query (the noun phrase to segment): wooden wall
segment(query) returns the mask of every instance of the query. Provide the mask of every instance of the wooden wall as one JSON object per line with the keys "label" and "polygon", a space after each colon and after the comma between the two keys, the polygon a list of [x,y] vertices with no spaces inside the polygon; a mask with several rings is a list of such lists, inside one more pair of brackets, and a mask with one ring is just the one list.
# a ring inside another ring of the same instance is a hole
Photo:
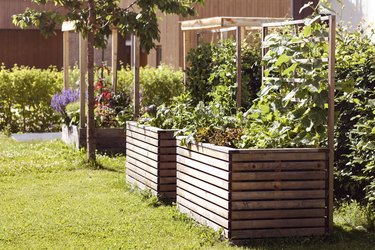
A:
{"label": "wooden wall", "polygon": [[62,66],[62,52],[63,54],[62,45],[62,32],[57,30],[57,35],[46,39],[40,34],[39,30],[23,30],[9,29],[7,30],[0,30],[0,64],[4,63],[7,67],[11,67],[15,64],[39,68],[47,68],[51,65],[54,65],[61,69]]}
{"label": "wooden wall", "polygon": [[14,64],[32,66],[39,68],[46,68],[53,64],[58,67],[62,67],[62,33],[58,30],[56,35],[46,40],[35,27],[26,30],[22,30],[12,24],[12,15],[24,12],[27,7],[43,9],[53,6],[54,5],[47,5],[47,7],[41,7],[33,3],[29,0],[0,0],[0,63],[4,63],[8,67],[12,67]]}
{"label": "wooden wall", "polygon": [[[197,16],[189,18],[190,19],[202,18],[218,16],[263,17],[291,17],[291,0],[242,0],[206,0],[204,6],[197,6]],[[182,32],[179,31],[179,21],[187,20],[174,16],[163,16],[159,26],[161,33],[161,40],[159,44],[162,46],[162,63],[170,64],[177,68],[182,67]],[[155,66],[156,62],[156,54],[153,50],[148,57],[148,62],[151,66]],[[193,35],[191,39],[195,39]]]}
{"label": "wooden wall", "polygon": [[12,15],[22,13],[27,8],[39,9],[43,9],[54,8],[54,5],[50,4],[49,4],[45,6],[39,6],[34,3],[31,2],[31,0],[1,0],[0,3],[0,29],[20,29],[12,24]]}

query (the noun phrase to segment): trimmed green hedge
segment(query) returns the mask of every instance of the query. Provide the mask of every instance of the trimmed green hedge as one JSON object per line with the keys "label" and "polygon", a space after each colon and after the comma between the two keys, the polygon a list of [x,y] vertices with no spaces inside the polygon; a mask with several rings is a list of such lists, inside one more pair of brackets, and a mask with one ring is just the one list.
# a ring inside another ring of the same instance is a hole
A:
{"label": "trimmed green hedge", "polygon": [[[44,70],[20,66],[16,66],[11,69],[6,69],[4,66],[0,68],[0,131],[5,131],[13,133],[20,132],[43,132],[56,131],[60,130],[62,119],[60,115],[53,110],[50,106],[52,96],[63,89],[63,74],[55,68]],[[141,104],[143,108],[150,105],[160,105],[163,103],[170,103],[172,97],[177,96],[183,91],[183,71],[175,71],[172,67],[163,65],[158,68],[145,67],[140,69]],[[133,97],[132,91],[133,85],[133,72],[129,68],[118,71],[118,80],[119,92],[124,92]],[[75,88],[79,86],[74,84],[79,73],[78,69],[73,69],[70,73],[71,81]],[[106,80],[110,83],[110,75],[106,75]]]}
{"label": "trimmed green hedge", "polygon": [[55,131],[60,128],[60,117],[50,107],[51,98],[53,94],[62,89],[63,82],[62,73],[53,68],[44,70],[26,67],[20,67],[16,66],[10,70],[1,66],[0,73],[0,130],[6,130],[10,132],[36,132]]}

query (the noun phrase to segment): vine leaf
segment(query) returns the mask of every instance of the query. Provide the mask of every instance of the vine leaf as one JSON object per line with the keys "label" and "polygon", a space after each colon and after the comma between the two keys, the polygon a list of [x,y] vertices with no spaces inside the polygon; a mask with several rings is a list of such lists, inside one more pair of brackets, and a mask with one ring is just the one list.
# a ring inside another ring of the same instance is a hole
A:
{"label": "vine leaf", "polygon": [[297,63],[293,63],[293,64],[282,72],[282,75],[285,76],[292,72],[294,72],[296,68],[298,65]]}
{"label": "vine leaf", "polygon": [[288,56],[285,54],[284,54],[280,56],[275,64],[275,66],[279,67],[280,66],[285,63],[289,62],[292,58],[292,56]]}

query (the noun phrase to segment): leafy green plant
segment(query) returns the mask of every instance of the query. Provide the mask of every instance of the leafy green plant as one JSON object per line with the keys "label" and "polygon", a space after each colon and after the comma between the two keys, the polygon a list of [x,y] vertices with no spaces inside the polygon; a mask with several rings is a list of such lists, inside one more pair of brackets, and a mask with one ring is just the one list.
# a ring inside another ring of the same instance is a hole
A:
{"label": "leafy green plant", "polygon": [[62,74],[54,68],[50,68],[45,70],[15,66],[11,69],[6,69],[3,65],[0,69],[0,130],[8,129],[11,133],[20,132],[28,132],[55,131],[60,129],[60,118],[50,106],[52,96],[58,91],[62,89]]}
{"label": "leafy green plant", "polygon": [[[200,44],[197,48],[191,49],[187,57],[188,63],[188,67],[186,71],[187,80],[186,85],[186,89],[191,92],[193,105],[197,105],[201,101],[208,103],[213,99],[210,95],[214,90],[216,86],[220,85],[235,86],[236,80],[236,47],[233,40],[229,39],[220,41],[216,44],[210,44],[206,43]],[[259,91],[261,79],[261,69],[260,64],[261,60],[260,41],[260,34],[256,32],[254,33],[249,33],[247,37],[242,42],[242,49],[241,53],[242,61],[242,99],[243,107],[249,107]],[[233,99],[235,92],[233,89]]]}
{"label": "leafy green plant", "polygon": [[[327,36],[327,26],[320,21],[320,15],[305,21],[305,25],[296,36],[293,32],[293,28],[288,27],[279,31],[275,31],[266,37],[263,46],[267,47],[268,51],[262,60],[265,67],[265,78],[258,98],[247,113],[249,121],[244,131],[242,147],[270,148],[287,147],[317,147],[325,144],[326,134],[328,91],[328,77],[327,64],[323,62],[322,58],[327,58],[327,46],[325,42],[313,42],[312,37],[322,38]],[[297,81],[289,80],[297,77],[302,80]]]}
{"label": "leafy green plant", "polygon": [[[184,91],[183,80],[183,72],[180,70],[174,70],[172,66],[162,65],[157,68],[147,66],[140,69],[140,82],[141,102],[141,106],[144,108],[149,106],[154,105],[158,106],[164,104],[170,104],[173,97],[180,95]],[[122,68],[118,73],[118,88],[121,92],[132,94],[133,82],[134,77],[133,72],[130,68]]]}
{"label": "leafy green plant", "polygon": [[375,45],[372,39],[375,36],[374,31],[359,29],[353,32],[349,32],[345,27],[342,27],[339,33],[337,45],[337,51],[336,80],[337,84],[336,103],[336,109],[338,113],[338,122],[336,130],[337,143],[336,150],[336,175],[335,190],[337,197],[344,198],[348,197],[360,200],[364,198],[374,204],[375,200],[375,118],[375,67],[374,63],[375,59]]}

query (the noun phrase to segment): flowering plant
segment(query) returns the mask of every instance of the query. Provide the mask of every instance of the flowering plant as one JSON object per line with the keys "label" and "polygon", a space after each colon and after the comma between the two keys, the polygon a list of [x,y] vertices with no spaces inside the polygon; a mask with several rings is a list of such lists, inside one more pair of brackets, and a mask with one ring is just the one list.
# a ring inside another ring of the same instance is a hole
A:
{"label": "flowering plant", "polygon": [[52,98],[50,106],[56,111],[61,114],[65,124],[69,125],[71,121],[71,117],[67,114],[66,108],[68,104],[76,102],[79,98],[79,90],[69,89],[68,90],[64,90],[60,93],[56,93]]}
{"label": "flowering plant", "polygon": [[116,94],[113,92],[111,87],[104,79],[100,79],[95,85],[95,114],[96,122],[98,127],[116,127],[123,126],[126,120],[130,120],[132,117],[130,96],[123,92]]}

